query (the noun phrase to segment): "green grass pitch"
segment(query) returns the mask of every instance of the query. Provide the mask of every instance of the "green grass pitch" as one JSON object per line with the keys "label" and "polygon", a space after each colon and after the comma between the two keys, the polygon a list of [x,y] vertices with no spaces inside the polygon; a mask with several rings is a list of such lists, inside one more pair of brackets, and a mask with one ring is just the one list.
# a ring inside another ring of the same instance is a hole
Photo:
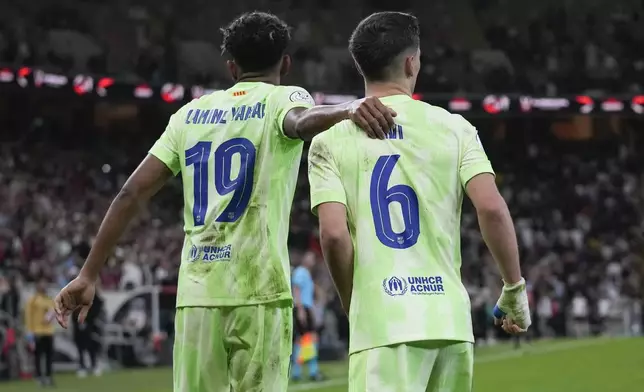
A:
{"label": "green grass pitch", "polygon": [[[474,392],[496,392],[507,388],[514,392],[595,392],[644,391],[644,338],[614,339],[601,338],[575,341],[544,341],[522,347],[518,351],[507,345],[479,348],[475,354]],[[72,392],[171,392],[171,370],[167,368],[157,369],[113,372],[98,378],[77,379],[73,374],[57,375],[57,391]],[[346,392],[346,362],[322,364],[322,369],[329,379],[321,383],[298,383],[291,386],[288,391]],[[32,382],[16,382],[12,383],[0,383],[0,392],[29,392],[42,390]]]}

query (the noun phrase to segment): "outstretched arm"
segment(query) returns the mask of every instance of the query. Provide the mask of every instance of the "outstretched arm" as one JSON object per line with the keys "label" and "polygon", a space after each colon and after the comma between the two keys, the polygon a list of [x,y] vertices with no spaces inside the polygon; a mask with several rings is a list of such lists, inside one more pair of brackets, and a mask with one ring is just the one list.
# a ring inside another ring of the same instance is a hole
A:
{"label": "outstretched arm", "polygon": [[318,134],[330,128],[334,125],[344,120],[350,119],[363,130],[369,137],[374,138],[384,139],[387,132],[394,124],[395,111],[387,107],[376,97],[368,97],[338,105],[325,105],[308,108],[298,107],[291,109],[284,118],[282,126],[285,135],[291,138],[297,138],[308,141]]}
{"label": "outstretched arm", "polygon": [[160,190],[165,183],[173,174],[166,164],[153,155],[149,154],[129,178],[111,204],[101,224],[94,243],[86,261],[81,270],[79,275],[92,280],[96,280],[103,265],[113,250],[117,242],[124,232],[129,223],[143,205],[155,194]]}

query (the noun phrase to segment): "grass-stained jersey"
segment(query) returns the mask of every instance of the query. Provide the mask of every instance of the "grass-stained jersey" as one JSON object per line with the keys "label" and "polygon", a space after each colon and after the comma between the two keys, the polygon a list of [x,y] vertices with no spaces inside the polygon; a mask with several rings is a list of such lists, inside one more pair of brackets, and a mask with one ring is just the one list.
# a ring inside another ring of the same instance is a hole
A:
{"label": "grass-stained jersey", "polygon": [[475,175],[493,171],[473,126],[462,117],[403,95],[384,97],[381,102],[397,111],[396,126],[390,131],[386,140],[370,140],[349,121],[344,121],[314,138],[309,153],[309,177],[311,185],[311,204],[314,212],[321,203],[338,202],[346,205],[350,230],[355,249],[353,288],[350,312],[350,352],[354,353],[362,350],[405,342],[435,340],[473,341],[468,294],[461,282],[460,217],[465,184]]}
{"label": "grass-stained jersey", "polygon": [[291,298],[287,244],[289,217],[302,151],[302,141],[290,139],[284,135],[282,126],[285,115],[294,107],[311,107],[314,103],[309,93],[299,87],[279,86],[257,82],[242,82],[225,91],[218,91],[188,103],[172,116],[164,133],[149,152],[163,161],[174,174],[181,173],[184,193],[185,238],[179,280],[177,306],[231,306],[255,304]]}

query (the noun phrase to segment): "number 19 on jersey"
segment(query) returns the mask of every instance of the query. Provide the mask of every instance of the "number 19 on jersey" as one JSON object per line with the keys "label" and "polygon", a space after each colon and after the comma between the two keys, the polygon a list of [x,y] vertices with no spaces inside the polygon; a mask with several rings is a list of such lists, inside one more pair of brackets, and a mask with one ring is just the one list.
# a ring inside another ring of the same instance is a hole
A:
{"label": "number 19 on jersey", "polygon": [[[214,221],[218,222],[234,222],[239,219],[249,204],[252,191],[256,153],[256,148],[250,140],[243,138],[233,138],[219,145],[214,153],[214,182],[216,191],[223,196],[234,192],[230,201],[223,211]],[[194,193],[193,212],[194,226],[200,226],[204,225],[208,209],[209,195],[208,163],[213,142],[201,141],[185,151],[185,167],[193,166],[193,185]],[[235,178],[231,178],[232,164],[232,159],[235,154],[240,154],[240,168],[239,173]]]}

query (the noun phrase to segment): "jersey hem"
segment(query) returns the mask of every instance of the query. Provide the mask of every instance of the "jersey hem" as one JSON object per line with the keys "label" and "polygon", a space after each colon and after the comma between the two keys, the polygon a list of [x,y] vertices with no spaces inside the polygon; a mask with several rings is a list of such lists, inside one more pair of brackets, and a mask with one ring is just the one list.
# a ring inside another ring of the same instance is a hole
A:
{"label": "jersey hem", "polygon": [[487,167],[479,167],[468,170],[466,172],[463,176],[463,187],[465,188],[469,182],[471,180],[475,177],[479,175],[488,173],[494,175],[492,176],[496,177],[496,174],[490,165],[488,163]]}
{"label": "jersey hem", "polygon": [[284,131],[284,120],[290,111],[296,108],[311,109],[314,105],[302,102],[292,102],[292,103],[284,107],[278,117],[277,122],[279,135],[283,138],[293,141],[302,141],[302,138],[298,136],[294,138],[289,136]]}
{"label": "jersey hem", "polygon": [[342,204],[346,207],[347,205],[346,200],[339,200],[342,198],[338,197],[330,197],[324,199],[320,201],[316,200],[311,203],[311,212],[314,216],[318,216],[318,207],[323,204],[328,203],[338,203]]}
{"label": "jersey hem", "polygon": [[193,307],[212,307],[235,306],[246,306],[285,301],[292,303],[293,299],[291,295],[280,295],[278,296],[269,296],[244,300],[220,298],[214,298],[192,299],[188,301],[177,301],[176,308]]}
{"label": "jersey hem", "polygon": [[434,336],[430,337],[423,335],[418,335],[416,336],[412,335],[404,338],[394,339],[388,342],[379,344],[364,346],[356,348],[350,348],[349,355],[355,354],[364,351],[381,347],[385,347],[395,345],[407,343],[423,341],[428,341],[445,340],[450,341],[474,343],[475,341],[473,336],[467,338],[459,337],[453,335],[445,336]]}

